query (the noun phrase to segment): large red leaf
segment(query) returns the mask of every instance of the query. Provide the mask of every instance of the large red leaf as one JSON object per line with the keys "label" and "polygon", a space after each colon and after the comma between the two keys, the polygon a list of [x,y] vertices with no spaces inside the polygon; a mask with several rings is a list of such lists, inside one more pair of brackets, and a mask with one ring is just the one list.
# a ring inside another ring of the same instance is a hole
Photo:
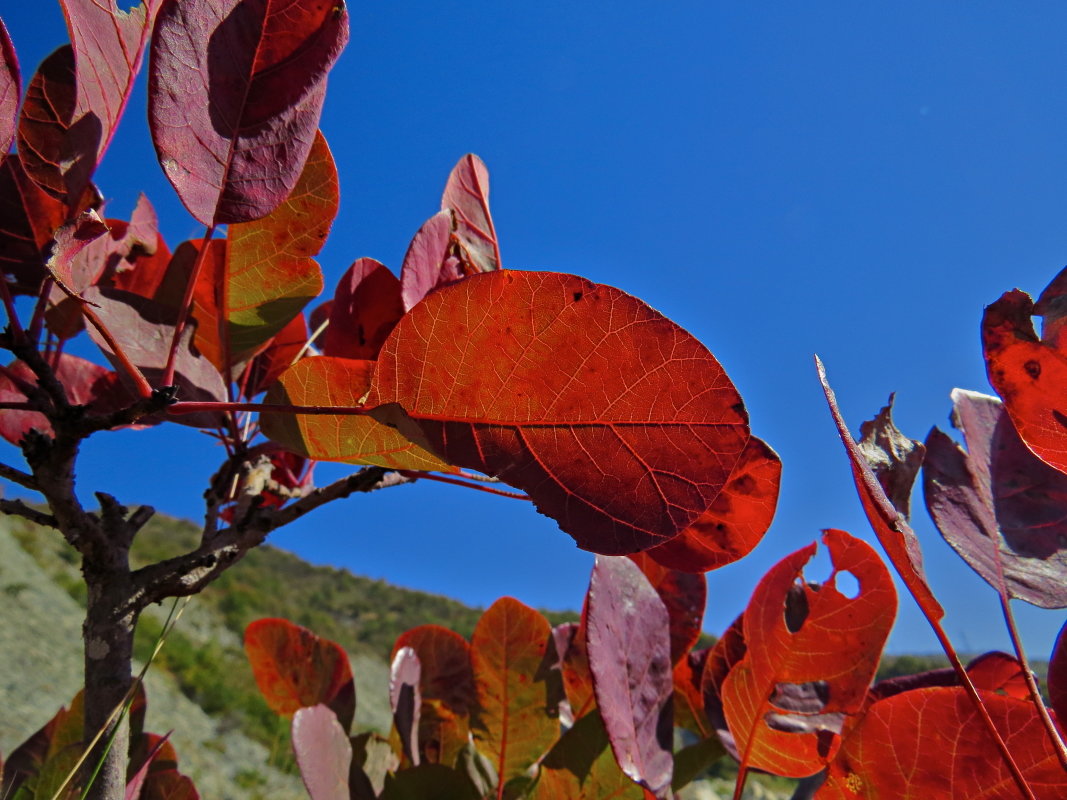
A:
{"label": "large red leaf", "polygon": [[703,574],[694,574],[668,568],[658,563],[647,553],[631,554],[630,558],[638,566],[656,591],[668,612],[670,624],[671,662],[676,665],[682,660],[699,638],[707,599],[707,581]]}
{"label": "large red leaf", "polygon": [[324,137],[318,133],[296,185],[284,202],[266,216],[254,221],[230,225],[227,232],[224,262],[220,272],[213,275],[201,274],[194,317],[210,308],[207,318],[213,322],[213,334],[217,339],[219,308],[226,322],[227,349],[232,363],[237,363],[259,349],[296,316],[309,301],[321,293],[324,281],[319,266],[311,257],[319,252],[327,237],[338,207],[338,179],[332,156]]}
{"label": "large red leaf", "polygon": [[944,611],[926,581],[920,543],[904,516],[892,504],[851,434],[837,404],[836,398],[828,382],[822,361],[816,357],[819,377],[834,421],[849,458],[855,483],[866,515],[880,543],[906,586],[930,621],[934,624],[944,617]]}
{"label": "large red leaf", "polygon": [[245,630],[244,645],[257,683],[269,706],[279,714],[291,715],[301,708],[324,704],[335,714],[346,731],[351,725],[355,708],[355,689],[347,656],[340,646],[284,619],[266,618],[251,622]]}
{"label": "large red leaf", "polygon": [[[312,459],[376,465],[392,469],[456,471],[425,447],[409,440],[394,429],[366,415],[297,414],[265,411],[260,417],[263,434],[294,452]],[[321,356],[301,359],[283,373],[266,396],[266,403],[356,408],[370,388],[375,362]]]}
{"label": "large red leaf", "polygon": [[404,310],[410,309],[432,290],[462,277],[459,260],[451,255],[452,245],[453,216],[447,211],[442,211],[427,220],[413,238],[403,260],[400,277],[403,306]]}
{"label": "large red leaf", "polygon": [[8,32],[1,19],[0,22],[0,163],[6,157],[15,137],[21,91],[21,78],[15,51]]}
{"label": "large red leaf", "polygon": [[1067,278],[1062,271],[1042,295],[1045,307],[1036,307],[1029,295],[1019,290],[1008,292],[985,310],[982,323],[982,338],[989,380],[1001,398],[1022,439],[1037,456],[1060,471],[1067,472],[1067,405],[1064,401],[1063,387],[1067,385],[1067,342],[1061,334],[1062,323],[1057,316],[1050,327],[1046,316],[1045,337],[1039,339],[1033,327],[1032,315],[1045,313],[1062,290]]}
{"label": "large red leaf", "polygon": [[400,282],[392,272],[381,263],[371,258],[360,258],[355,261],[338,282],[329,311],[329,321],[322,343],[322,351],[325,355],[353,359],[376,359],[387,337],[404,313]]}
{"label": "large red leaf", "polygon": [[393,650],[393,658],[403,647],[409,647],[415,651],[421,667],[419,687],[422,701],[419,728],[420,755],[424,761],[451,765],[468,741],[470,715],[477,702],[471,663],[470,646],[464,638],[451,631],[437,625],[422,625],[407,631],[398,638]]}
{"label": "large red leaf", "polygon": [[162,167],[189,211],[205,225],[245,222],[265,216],[276,208],[292,190],[313,144],[325,91],[326,75],[348,39],[348,15],[343,2],[312,0],[272,3],[262,0],[166,0],[159,12],[155,29],[149,84],[149,115],[154,142]]}
{"label": "large red leaf", "polygon": [[471,658],[477,701],[477,713],[472,723],[473,734],[480,751],[489,758],[495,769],[499,787],[523,774],[548,750],[559,733],[558,712],[552,705],[546,658],[551,627],[541,614],[509,596],[495,601],[479,620],[471,637]]}
{"label": "large red leaf", "polygon": [[[52,365],[55,375],[65,389],[69,401],[73,404],[87,406],[90,412],[100,414],[117,410],[131,403],[133,398],[122,385],[118,375],[113,371],[75,356],[64,353]],[[42,413],[9,409],[0,413],[0,436],[16,445],[31,428],[47,435],[53,435],[53,430],[47,418]],[[27,398],[22,386],[36,386],[37,380],[31,369],[20,360],[9,365],[0,376],[0,402],[26,402]]]}
{"label": "large red leaf", "polygon": [[70,31],[78,77],[74,118],[79,121],[84,118],[93,118],[100,130],[96,161],[101,159],[112,138],[132,91],[161,0],[145,0],[124,11],[120,10],[115,0],[61,0]]}
{"label": "large red leaf", "polygon": [[704,572],[736,561],[748,554],[759,542],[773,520],[780,487],[781,461],[775,452],[763,441],[753,436],[749,440],[725,486],[707,510],[676,537],[649,550],[648,554],[660,564],[687,572]]}
{"label": "large red leaf", "polygon": [[[802,570],[817,550],[813,543],[780,561],[760,581],[745,612],[743,626],[747,651],[741,662],[733,667],[722,683],[721,694],[727,723],[742,756],[742,764],[790,777],[804,777],[820,771],[832,757],[838,743],[836,735],[841,715],[860,711],[896,613],[896,595],[889,572],[870,546],[842,531],[827,530],[823,537],[834,568],[824,584],[809,584]],[[851,599],[839,591],[834,581],[840,573],[850,573],[859,583],[859,593]]]}
{"label": "large red leaf", "polygon": [[476,275],[431,293],[402,319],[382,348],[367,404],[381,420],[401,425],[415,421],[435,450],[451,463],[488,473],[528,492],[540,511],[554,518],[583,548],[610,555],[637,552],[675,537],[711,507],[740,465],[750,437],[744,404],[717,361],[695,338],[640,301],[616,289],[559,273],[497,271]]}
{"label": "large red leaf", "polygon": [[630,559],[600,555],[596,560],[589,587],[587,616],[589,660],[598,708],[618,763],[624,773],[659,797],[668,796],[672,777],[673,679],[670,651],[669,617],[665,606],[648,580]]}
{"label": "large red leaf", "polygon": [[295,756],[310,800],[349,800],[349,774],[353,753],[347,734],[330,707],[321,704],[297,709],[292,720],[292,739]]}
{"label": "large red leaf", "polygon": [[923,478],[927,507],[943,537],[977,573],[999,591],[1045,608],[1067,607],[1067,523],[1062,516],[1067,499],[1067,476],[1040,460],[1023,444],[999,399],[972,392],[953,390],[953,424],[965,433],[966,452],[936,427],[928,436]]}
{"label": "large red leaf", "polygon": [[453,212],[455,228],[453,237],[458,245],[464,273],[485,272],[501,268],[499,246],[489,207],[489,181],[488,170],[478,156],[469,153],[460,159],[450,174],[442,197],[441,208]]}
{"label": "large red leaf", "polygon": [[[971,800],[1018,800],[1019,790],[1001,759],[994,756],[988,731],[979,720],[973,705],[962,688],[928,688],[905,692],[875,703],[845,738],[830,768],[827,782],[815,796],[820,800],[855,800],[858,796],[885,800],[928,800],[932,798],[967,798]],[[1037,798],[1048,800],[1067,797],[1067,775],[1061,767],[1032,702],[985,692],[981,698]]]}

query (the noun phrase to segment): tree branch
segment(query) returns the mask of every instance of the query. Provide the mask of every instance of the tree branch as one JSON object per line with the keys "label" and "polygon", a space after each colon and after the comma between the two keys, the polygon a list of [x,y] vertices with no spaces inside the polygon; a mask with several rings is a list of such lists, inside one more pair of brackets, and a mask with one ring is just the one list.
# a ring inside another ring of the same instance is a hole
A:
{"label": "tree branch", "polygon": [[59,525],[55,517],[26,505],[22,500],[9,500],[0,498],[0,513],[16,516],[20,516],[36,524],[47,527],[58,528]]}
{"label": "tree branch", "polygon": [[292,504],[279,509],[258,507],[250,509],[244,519],[210,537],[205,537],[198,548],[185,554],[138,569],[130,576],[133,588],[132,605],[138,609],[168,598],[196,594],[244,556],[247,551],[261,544],[269,533],[298,519],[326,503],[345,498],[354,493],[366,492],[411,482],[411,479],[380,467],[369,467],[310,493]]}
{"label": "tree branch", "polygon": [[0,477],[22,486],[33,491],[40,491],[36,481],[31,475],[8,465],[0,463]]}

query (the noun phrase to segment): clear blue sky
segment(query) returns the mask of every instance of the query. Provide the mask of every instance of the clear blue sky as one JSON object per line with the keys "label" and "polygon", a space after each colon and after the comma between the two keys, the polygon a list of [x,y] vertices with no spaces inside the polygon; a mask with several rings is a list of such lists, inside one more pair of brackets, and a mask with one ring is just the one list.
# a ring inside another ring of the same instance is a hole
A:
{"label": "clear blue sky", "polygon": [[[323,124],[342,176],[341,214],[320,260],[331,285],[357,256],[372,256],[397,269],[412,233],[437,209],[444,178],[462,153],[480,153],[492,174],[492,203],[506,266],[574,272],[640,296],[698,336],[721,360],[747,401],[754,428],[784,459],[783,489],[776,523],[752,557],[710,575],[708,631],[719,632],[743,607],[765,568],[833,526],[870,538],[811,363],[819,352],[854,430],[896,391],[899,427],[920,440],[934,423],[945,427],[953,386],[989,391],[978,342],[981,308],[1014,286],[1038,293],[1067,259],[1067,89],[1067,5],[936,1],[877,3],[714,2],[710,0],[506,3],[472,0],[462,2],[354,3],[351,42],[332,75]],[[485,605],[504,593],[544,608],[579,607],[593,558],[525,504],[425,483],[335,504],[271,539],[311,560]],[[172,514],[199,518],[203,488],[219,457],[208,437],[177,426],[97,437],[84,451],[80,491],[105,490]],[[128,213],[142,188],[156,205],[170,246],[201,232],[166,184],[146,134],[143,83],[97,178],[116,216]],[[948,609],[946,628],[962,649],[1008,648],[994,594],[940,541],[917,497],[916,527],[924,544],[930,581]],[[6,2],[2,10],[27,75],[65,36],[58,4]],[[1064,612],[1041,612],[1016,604],[1033,656],[1047,657]],[[909,599],[903,599],[891,650],[932,651],[937,645]],[[342,474],[342,468],[320,465],[319,483]]]}

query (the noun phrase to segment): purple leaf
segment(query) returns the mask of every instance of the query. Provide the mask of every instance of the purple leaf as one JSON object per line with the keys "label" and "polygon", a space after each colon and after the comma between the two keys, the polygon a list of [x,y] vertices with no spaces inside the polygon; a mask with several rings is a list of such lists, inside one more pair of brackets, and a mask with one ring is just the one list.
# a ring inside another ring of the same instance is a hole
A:
{"label": "purple leaf", "polygon": [[71,36],[78,79],[74,116],[75,120],[92,119],[99,131],[95,162],[99,163],[112,138],[129,98],[142,62],[146,44],[162,0],[146,0],[127,11],[119,10],[115,0],[61,0]]}
{"label": "purple leaf", "polygon": [[923,486],[928,509],[943,537],[984,580],[1008,595],[1047,609],[1067,607],[1067,522],[1063,510],[1067,504],[1067,476],[1042,462],[1024,445],[998,399],[973,392],[953,390],[953,424],[963,432],[967,448],[966,452],[936,427],[928,436]]}
{"label": "purple leaf", "polygon": [[89,245],[109,232],[108,226],[95,210],[90,209],[82,213],[74,220],[57,230],[51,255],[45,265],[55,282],[64,293],[73,298],[78,298],[92,283],[96,276],[88,270],[75,270],[76,258]]}
{"label": "purple leaf", "polygon": [[16,129],[21,90],[21,79],[15,51],[6,28],[0,19],[0,163],[4,160],[14,140]]}
{"label": "purple leaf", "polygon": [[890,395],[889,401],[872,420],[862,423],[860,427],[861,438],[857,443],[857,448],[864,457],[894,507],[906,517],[910,517],[910,498],[915,479],[923,462],[925,450],[923,444],[904,435],[895,425],[892,418],[892,410],[894,395]]}
{"label": "purple leaf", "polygon": [[460,159],[450,174],[442,197],[441,208],[453,212],[455,229],[454,238],[459,247],[465,274],[491,271],[501,268],[498,241],[489,208],[489,178],[487,169],[479,157],[468,153]]}
{"label": "purple leaf", "polygon": [[400,297],[400,283],[394,274],[378,261],[370,258],[360,258],[355,261],[338,283],[330,309],[329,322],[323,339],[322,352],[326,355],[352,359],[373,360],[377,358],[383,343],[405,312]]}
{"label": "purple leaf", "polygon": [[655,590],[634,562],[625,557],[597,556],[589,587],[587,619],[589,660],[597,703],[617,761],[624,773],[659,797],[669,796],[672,773],[673,683],[668,612]]}
{"label": "purple leaf", "polygon": [[333,711],[326,706],[320,704],[315,706],[302,708],[295,713],[292,723],[292,738],[295,755],[306,788],[311,800],[349,800],[349,772],[352,760],[352,747],[346,734]]}
{"label": "purple leaf", "polygon": [[390,694],[390,702],[396,728],[402,743],[405,754],[414,767],[419,765],[418,733],[421,704],[421,696],[419,688],[421,677],[421,665],[415,650],[411,647],[403,646],[395,653],[391,667],[389,688]]}
{"label": "purple leaf", "polygon": [[297,0],[286,3],[269,3],[264,0],[166,0],[158,15],[154,37],[149,86],[151,130],[161,165],[188,210],[205,225],[251,221],[269,214],[287,197],[300,175],[316,133],[325,91],[327,73],[348,40],[348,16],[343,1]]}
{"label": "purple leaf", "polygon": [[[174,332],[173,311],[154,301],[131,293],[113,289],[92,287],[83,294],[86,300],[96,306],[97,315],[114,337],[127,356],[154,386],[159,384],[167,360]],[[223,378],[210,362],[191,348],[193,328],[187,327],[180,342],[176,364],[175,382],[179,388],[178,398],[191,401],[226,401],[226,390]],[[224,424],[223,415],[206,412],[167,418],[192,427],[217,428]],[[115,362],[114,354],[96,330],[90,327],[90,335],[108,358]],[[121,375],[125,374],[116,362]]]}
{"label": "purple leaf", "polygon": [[458,260],[450,256],[453,217],[448,211],[442,211],[427,220],[415,235],[410,244],[402,264],[400,280],[404,311],[410,309],[427,294],[438,286],[463,277],[459,269]]}

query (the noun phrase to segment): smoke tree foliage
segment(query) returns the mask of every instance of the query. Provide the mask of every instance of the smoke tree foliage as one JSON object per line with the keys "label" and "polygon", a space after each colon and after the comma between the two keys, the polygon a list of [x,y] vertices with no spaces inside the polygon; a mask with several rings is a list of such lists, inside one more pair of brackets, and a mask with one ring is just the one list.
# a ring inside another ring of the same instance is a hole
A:
{"label": "smoke tree foliage", "polygon": [[[667,798],[719,758],[737,759],[737,798],[751,769],[799,779],[797,798],[1067,798],[1067,755],[1057,717],[1067,714],[1067,645],[1062,634],[1050,661],[1046,707],[1013,629],[1011,598],[1050,608],[1066,607],[1067,366],[1062,273],[1037,300],[1011,291],[987,309],[981,328],[990,377],[1002,399],[957,390],[953,415],[966,447],[935,428],[923,446],[895,429],[888,405],[853,439],[819,363],[818,371],[874,534],[946,649],[954,668],[871,684],[897,606],[889,567],[869,544],[839,529],[783,559],[758,582],[746,610],[710,649],[696,650],[706,596],[705,572],[743,558],[758,543],[775,513],[781,465],[772,448],[751,433],[744,403],[715,357],[690,334],[635,297],[573,275],[506,269],[490,212],[488,168],[474,155],[463,156],[445,181],[440,210],[418,227],[397,274],[372,258],[359,258],[330,289],[316,260],[338,209],[338,175],[318,122],[331,67],[348,39],[344,0],[145,0],[126,12],[110,0],[61,0],[72,41],[49,55],[24,85],[14,49],[0,24],[0,296],[8,319],[0,344],[11,356],[0,369],[0,435],[21,449],[25,465],[0,465],[0,477],[40,496],[41,505],[2,498],[0,510],[56,529],[80,555],[87,591],[84,692],[4,760],[0,797],[197,798],[167,739],[143,730],[145,696],[131,673],[132,631],[147,604],[197,593],[280,526],[348,496],[427,478],[525,499],[597,558],[580,622],[555,627],[515,599],[503,598],[486,610],[469,641],[443,628],[422,625],[401,635],[393,652],[389,691],[395,725],[389,738],[351,731],[357,697],[344,650],[284,620],[260,620],[245,633],[253,672],[270,706],[292,719],[293,745],[312,798]],[[99,508],[85,509],[74,491],[80,442],[120,427],[191,425],[223,444],[225,457],[207,483],[204,532],[195,550],[132,570],[128,549],[153,511],[99,492]],[[961,663],[939,624],[943,611],[925,579],[919,542],[908,524],[909,495],[921,467],[927,507],[944,537],[999,595],[1018,650]],[[147,58],[150,128],[161,168],[204,234],[181,244],[163,241],[150,200],[143,195],[128,219],[109,217],[93,179]],[[311,468],[319,459],[357,465],[349,477],[315,488]],[[86,334],[103,356],[93,362],[67,353],[67,342]],[[819,546],[827,549],[833,569],[819,582],[804,573]],[[859,583],[854,593],[836,586],[846,573]]]}

